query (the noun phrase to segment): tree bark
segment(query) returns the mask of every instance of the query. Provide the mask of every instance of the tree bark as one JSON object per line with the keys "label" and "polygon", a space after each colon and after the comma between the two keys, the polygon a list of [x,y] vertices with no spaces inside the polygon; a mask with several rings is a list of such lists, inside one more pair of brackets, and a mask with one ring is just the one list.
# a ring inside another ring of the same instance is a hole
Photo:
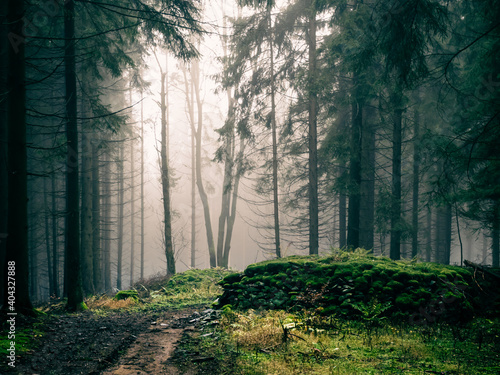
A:
{"label": "tree bark", "polygon": [[225,144],[224,157],[223,159],[224,163],[224,175],[222,189],[221,211],[220,212],[218,224],[217,249],[217,266],[222,267],[228,267],[224,263],[224,241],[226,225],[230,209],[230,203],[233,180],[234,148],[234,119],[231,114],[233,111],[232,107],[233,105],[233,100],[229,92],[227,93],[229,106],[228,113],[228,119],[232,124],[230,128],[226,130],[223,136]]}
{"label": "tree bark", "polygon": [[93,282],[95,290],[98,294],[104,291],[103,290],[101,260],[101,208],[100,201],[101,197],[100,190],[100,170],[99,147],[94,141],[92,144],[92,230],[93,272]]}
{"label": "tree bark", "polygon": [[52,214],[52,270],[54,286],[53,292],[54,297],[57,298],[59,297],[59,270],[58,237],[58,225],[56,185],[56,176],[54,172],[51,177],[51,184],[52,196],[51,196]]}
{"label": "tree bark", "polygon": [[[196,138],[196,182],[198,189],[204,212],[204,219],[209,253],[210,267],[217,267],[215,244],[214,246],[213,232],[211,222],[210,209],[207,195],[204,188],[203,183],[201,169],[201,146],[203,126],[203,104],[200,97],[199,76],[200,73],[199,68],[199,61],[194,60],[192,64],[192,72],[193,90],[194,90],[197,107],[197,129],[195,130]],[[192,124],[194,131],[194,118]]]}
{"label": "tree bark", "polygon": [[[414,115],[413,154],[413,178],[412,185],[413,183],[412,200],[412,258],[419,256],[418,245],[419,223],[419,194],[420,164],[420,112],[417,104]],[[417,94],[417,101],[420,96]]]}
{"label": "tree bark", "polygon": [[[130,234],[131,238],[130,253],[130,286],[134,285],[135,249],[135,166],[134,159],[135,161],[134,148],[134,134],[132,134],[130,141],[130,157],[131,163],[130,167],[131,173],[131,183],[130,187],[131,191],[131,224],[130,228],[131,232]],[[129,105],[132,106],[132,89],[130,86],[129,91]]]}
{"label": "tree bark", "polygon": [[173,275],[176,271],[173,245],[172,240],[171,215],[170,206],[170,181],[167,149],[168,136],[167,138],[168,115],[168,86],[168,70],[164,73],[162,73],[161,82],[161,121],[162,125],[161,136],[161,172],[164,214],[164,231],[165,251],[167,263],[167,275]]}
{"label": "tree bark", "polygon": [[353,92],[352,113],[351,129],[350,152],[350,160],[349,173],[350,179],[349,184],[348,226],[347,231],[347,247],[355,249],[359,247],[360,227],[360,208],[361,168],[362,147],[363,129],[363,104],[361,99],[358,79],[356,74],[353,78]]}
{"label": "tree bark", "polygon": [[496,200],[493,205],[493,215],[491,235],[492,237],[492,267],[500,267],[500,201]]}
{"label": "tree bark", "polygon": [[318,108],[317,103],[317,86],[316,37],[316,17],[315,2],[311,1],[309,12],[309,25],[308,52],[309,56],[308,71],[308,91],[309,108],[308,119],[309,130],[308,133],[308,151],[309,153],[308,162],[309,182],[308,187],[309,209],[309,254],[313,255],[318,254],[319,246],[319,215],[318,192],[318,167],[317,144],[317,112]]}
{"label": "tree bark", "polygon": [[390,249],[390,258],[394,260],[399,260],[401,257],[401,169],[402,147],[402,116],[403,112],[402,105],[402,90],[397,88],[393,96],[393,103],[395,106],[393,113],[393,134],[392,177],[392,190],[391,213],[391,226],[390,230],[391,234]]}
{"label": "tree bark", "polygon": [[237,169],[235,173],[233,191],[232,190],[231,208],[230,213],[227,220],[227,227],[225,243],[223,257],[223,261],[224,267],[228,268],[229,264],[229,256],[231,244],[233,230],[236,217],[236,210],[237,206],[238,198],[239,185],[240,179],[243,173],[243,169],[242,165],[243,161],[245,147],[245,143],[241,143],[238,155],[238,165]]}
{"label": "tree bark", "polygon": [[481,264],[485,265],[487,264],[488,250],[488,237],[485,231],[483,229],[482,233],[483,231],[482,238],[483,236],[482,243],[482,259]]}
{"label": "tree bark", "polygon": [[66,202],[66,246],[65,275],[67,298],[67,309],[73,311],[78,310],[84,307],[81,279],[80,262],[79,188],[78,141],[77,110],[76,70],[75,55],[75,34],[74,15],[75,9],[74,0],[67,0],[64,6],[64,20],[65,52],[64,57],[66,97],[66,125],[67,147]]}
{"label": "tree bark", "polygon": [[346,235],[347,231],[347,196],[344,194],[340,194],[339,197],[339,248],[345,248],[347,245],[347,239]]}
{"label": "tree bark", "polygon": [[[0,281],[0,303],[4,301],[4,287],[6,279],[5,274],[6,241],[8,230],[8,171],[7,166],[8,160],[7,156],[8,150],[8,134],[7,130],[8,126],[8,100],[5,100],[8,94],[8,76],[9,52],[8,39],[9,27],[7,22],[0,22],[0,34],[4,36],[0,40],[0,181],[3,181],[0,185]],[[8,11],[9,2],[3,0],[0,4],[0,14],[7,15]]]}
{"label": "tree bark", "polygon": [[[82,121],[82,149],[81,188],[81,253],[82,285],[84,293],[88,295],[95,293],[93,281],[94,276],[93,265],[93,253],[92,246],[93,242],[92,223],[92,161],[91,146],[89,134],[90,130],[87,121]],[[83,118],[87,116],[86,106],[82,105],[82,111]]]}
{"label": "tree bark", "polygon": [[[196,189],[196,158],[195,137],[195,133],[192,126],[191,131],[191,268],[196,268],[196,195],[195,197]],[[192,99],[193,91],[191,91],[191,100],[192,106],[194,102]]]}
{"label": "tree bark", "polygon": [[[273,213],[274,223],[275,245],[275,253],[277,258],[281,258],[280,228],[279,213],[278,175],[278,164],[277,141],[276,109],[275,96],[276,89],[275,85],[274,68],[274,46],[273,33],[269,32],[270,58],[270,79],[271,101],[271,120],[272,142],[272,168],[273,190]],[[273,30],[272,26],[271,9],[269,6],[268,8],[269,30]]]}
{"label": "tree bark", "polygon": [[[39,211],[35,205],[38,206],[38,202],[34,198],[33,193],[27,197],[30,204],[28,204],[28,242],[30,275],[30,299],[34,301],[39,301],[39,285],[38,281],[39,277],[39,261],[37,241],[38,235],[37,226],[33,224],[39,221]],[[28,182],[31,186],[33,184]]]}
{"label": "tree bark", "polygon": [[432,232],[433,234],[432,227],[432,209],[430,203],[427,208],[426,219],[426,236],[425,234],[426,242],[426,250],[425,259],[428,263],[429,262],[431,261],[432,253]]}
{"label": "tree bark", "polygon": [[143,112],[144,108],[143,103],[143,93],[141,89],[141,186],[140,190],[141,198],[141,239],[140,262],[140,279],[144,281],[144,240],[145,236],[144,217],[145,219],[144,212],[145,212],[144,207],[144,146],[144,116]]}
{"label": "tree bark", "polygon": [[50,234],[50,223],[49,219],[50,213],[50,209],[48,203],[48,199],[49,191],[46,178],[43,178],[43,186],[44,216],[45,243],[46,248],[47,266],[47,272],[49,284],[49,296],[54,294],[54,287],[52,267],[52,260]]}
{"label": "tree bark", "polygon": [[365,114],[364,118],[362,142],[361,165],[360,198],[360,221],[359,246],[367,250],[373,251],[374,243],[374,228],[375,206],[375,150],[376,146],[375,139],[375,127],[374,122],[375,114],[373,108],[365,106],[364,110]]}
{"label": "tree bark", "polygon": [[111,230],[111,180],[109,179],[110,173],[110,165],[111,161],[110,158],[109,151],[108,149],[104,155],[104,167],[103,174],[108,178],[104,184],[103,201],[103,234],[102,238],[103,256],[103,276],[104,292],[110,292],[112,288],[111,275],[110,244],[111,240],[110,238]]}
{"label": "tree bark", "polygon": [[117,223],[118,227],[117,250],[117,266],[116,287],[118,290],[122,290],[123,247],[124,214],[124,156],[124,145],[122,142],[119,146],[119,159],[117,163],[118,173],[117,177],[118,179],[118,195],[117,199],[118,209],[118,214]]}
{"label": "tree bark", "polygon": [[[20,43],[16,52],[13,46],[8,47],[9,52],[8,75],[8,114],[7,118],[8,136],[8,213],[7,217],[8,223],[6,242],[6,255],[4,267],[4,279],[15,269],[15,311],[29,313],[33,310],[29,293],[29,259],[28,250],[27,163],[26,140],[26,116],[25,99],[26,95],[25,82],[25,64],[24,43]],[[8,16],[9,32],[19,36],[22,35],[22,27],[24,12],[24,1],[10,0],[8,4]],[[4,282],[4,307],[8,307],[8,285],[7,278]]]}
{"label": "tree bark", "polygon": [[451,204],[447,204],[444,208],[444,247],[443,260],[443,264],[448,265],[450,264],[451,249],[452,237],[452,208]]}

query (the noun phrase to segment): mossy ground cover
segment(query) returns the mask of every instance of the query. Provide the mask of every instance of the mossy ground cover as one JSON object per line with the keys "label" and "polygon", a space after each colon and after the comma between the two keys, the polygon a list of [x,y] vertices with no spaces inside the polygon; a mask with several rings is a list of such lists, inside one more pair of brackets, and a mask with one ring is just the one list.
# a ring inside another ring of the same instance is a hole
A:
{"label": "mossy ground cover", "polygon": [[250,265],[245,271],[226,276],[221,283],[224,292],[219,301],[219,307],[229,305],[237,309],[281,309],[289,311],[299,311],[303,309],[315,310],[325,315],[364,319],[388,317],[393,320],[410,320],[416,323],[429,323],[438,320],[450,322],[466,322],[478,314],[487,317],[498,312],[499,304],[498,295],[490,279],[479,278],[469,269],[458,267],[412,261],[401,261],[395,262],[386,258],[371,256],[360,250],[353,253],[338,251],[327,257],[307,257],[295,256],[277,260],[273,260]]}
{"label": "mossy ground cover", "polygon": [[173,275],[173,277],[156,280],[154,284],[147,283],[143,284],[139,283],[135,285],[135,289],[139,292],[139,296],[144,303],[141,308],[146,310],[169,309],[182,309],[190,307],[210,305],[222,292],[222,288],[219,284],[222,279],[233,272],[219,268],[199,270],[194,269]]}
{"label": "mossy ground cover", "polygon": [[[242,274],[219,269],[187,271],[169,278],[159,277],[136,284],[131,297],[98,296],[87,299],[89,309],[85,314],[98,334],[111,334],[111,330],[122,330],[115,323],[116,318],[124,316],[125,328],[139,316],[145,319],[185,307],[204,309],[219,297],[220,315],[219,324],[207,324],[202,332],[190,332],[178,345],[175,355],[188,361],[192,354],[207,361],[190,363],[199,373],[244,374],[408,374],[436,373],[441,374],[500,374],[500,320],[494,317],[494,294],[487,303],[471,285],[471,279],[487,294],[490,287],[488,279],[462,268],[376,259],[358,252],[352,254],[338,253],[328,257],[297,257],[251,265]],[[49,334],[56,335],[62,326],[77,329],[78,316],[65,316],[58,310],[57,326]],[[465,311],[467,319],[455,319],[451,325],[443,318],[447,311]],[[424,310],[410,301],[397,301],[399,296],[415,298],[412,293],[424,297]],[[33,325],[25,332],[26,340],[43,335],[45,330]],[[221,306],[228,295],[234,297],[233,306]],[[259,310],[244,304],[249,301],[260,302]],[[457,302],[464,303],[463,310],[455,310],[451,307]],[[483,316],[475,310],[482,305],[487,307]],[[401,306],[417,306],[414,312]],[[94,353],[87,350],[88,360],[92,360]],[[276,303],[275,298],[286,299],[281,305]],[[101,332],[104,322],[110,327]]]}
{"label": "mossy ground cover", "polygon": [[460,327],[441,324],[419,326],[404,324],[395,325],[384,323],[369,331],[363,322],[340,319],[334,319],[309,312],[291,313],[280,310],[237,312],[225,307],[220,325],[213,328],[213,333],[203,335],[197,344],[190,342],[191,350],[201,351],[205,356],[214,356],[221,367],[218,374],[267,374],[423,374],[498,374],[500,370],[500,322],[489,320],[474,321]]}

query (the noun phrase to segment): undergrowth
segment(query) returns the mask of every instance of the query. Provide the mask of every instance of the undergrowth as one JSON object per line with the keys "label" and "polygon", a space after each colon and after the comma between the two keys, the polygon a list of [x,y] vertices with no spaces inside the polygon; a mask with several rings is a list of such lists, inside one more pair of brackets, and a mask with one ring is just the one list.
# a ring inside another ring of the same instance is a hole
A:
{"label": "undergrowth", "polygon": [[140,308],[146,310],[169,309],[181,309],[189,307],[210,305],[222,292],[222,288],[218,284],[223,278],[233,272],[220,268],[199,270],[197,269],[188,270],[184,272],[176,274],[169,278],[155,278],[151,281],[142,283],[136,283],[135,288],[139,294],[140,299],[144,302]]}
{"label": "undergrowth", "polygon": [[413,374],[429,373],[444,374],[497,374],[500,370],[500,321],[482,320],[458,328],[442,324],[421,326],[384,323],[369,329],[361,322],[322,316],[310,312],[290,313],[283,311],[257,311],[235,312],[227,306],[223,311],[220,327],[214,329],[214,335],[202,335],[199,347],[209,355],[214,355],[222,366],[231,358],[230,371],[221,368],[220,372],[245,375],[260,374],[396,374],[404,373]]}

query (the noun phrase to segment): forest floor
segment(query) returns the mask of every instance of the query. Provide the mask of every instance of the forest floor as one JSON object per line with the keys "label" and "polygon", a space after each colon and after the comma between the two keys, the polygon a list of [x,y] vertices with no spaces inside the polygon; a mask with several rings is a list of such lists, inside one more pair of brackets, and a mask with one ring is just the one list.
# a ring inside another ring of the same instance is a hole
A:
{"label": "forest floor", "polygon": [[202,337],[206,329],[218,323],[218,313],[209,308],[221,290],[217,283],[228,271],[218,269],[189,271],[176,275],[171,279],[160,275],[134,285],[136,297],[123,300],[104,295],[90,297],[85,301],[89,309],[78,313],[67,313],[64,300],[54,300],[47,304],[37,307],[37,317],[16,316],[16,355],[15,368],[9,367],[6,357],[10,341],[7,337],[9,327],[5,313],[1,313],[0,334],[0,374],[45,375],[110,374],[217,374],[217,359],[213,356],[202,356],[197,348],[186,349],[184,344],[194,337]]}
{"label": "forest floor", "polygon": [[[43,318],[43,326],[32,332],[34,341],[30,350],[24,353],[14,369],[9,369],[4,360],[0,367],[0,374],[59,374],[63,375],[82,374],[124,375],[133,374],[190,374],[208,373],[197,371],[197,362],[214,362],[215,358],[199,356],[197,352],[191,353],[189,361],[184,361],[183,356],[174,355],[178,343],[188,337],[201,334],[200,321],[210,319],[209,309],[203,315],[204,305],[197,309],[191,308],[181,310],[145,313],[141,312],[121,311],[104,314],[88,311],[78,314],[58,315]],[[28,318],[23,324],[33,327],[35,323]],[[178,369],[180,364],[182,371]]]}
{"label": "forest floor", "polygon": [[[191,321],[201,315],[197,309],[184,309],[186,310],[157,312],[147,314],[127,311],[115,312],[103,315],[88,311],[80,314],[58,315],[44,318],[43,326],[33,331],[31,349],[23,354],[14,369],[9,369],[3,360],[0,369],[1,374],[97,374],[179,374],[176,363],[171,358],[177,343],[185,332],[195,333],[196,328]],[[182,374],[196,374],[195,368],[191,371],[184,369]],[[33,322],[26,321],[29,325],[33,328]]]}
{"label": "forest floor", "polygon": [[0,349],[0,374],[44,375],[111,374],[259,375],[302,374],[328,375],[335,374],[387,374],[500,375],[500,320],[496,318],[476,318],[466,324],[457,325],[444,322],[420,325],[372,318],[379,310],[374,309],[366,319],[349,319],[321,313],[319,309],[291,311],[263,309],[233,310],[229,304],[216,311],[210,307],[223,290],[217,283],[228,271],[212,269],[186,271],[169,278],[156,278],[134,285],[134,290],[120,292],[115,296],[92,296],[85,300],[88,310],[78,313],[69,313],[64,310],[65,302],[60,300],[37,308],[37,318],[16,316],[16,353],[15,370],[7,366],[8,331],[7,316],[1,316]]}

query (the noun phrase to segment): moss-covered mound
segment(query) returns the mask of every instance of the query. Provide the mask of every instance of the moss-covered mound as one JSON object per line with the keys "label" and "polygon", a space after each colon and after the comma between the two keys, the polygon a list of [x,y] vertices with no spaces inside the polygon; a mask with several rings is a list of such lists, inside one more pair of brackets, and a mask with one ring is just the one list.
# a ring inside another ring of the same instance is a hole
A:
{"label": "moss-covered mound", "polygon": [[424,323],[445,319],[449,321],[468,320],[480,310],[485,314],[499,307],[494,305],[493,299],[485,298],[484,291],[493,289],[488,280],[479,280],[483,285],[479,285],[471,270],[454,266],[445,266],[437,264],[402,261],[395,262],[386,258],[365,255],[359,252],[353,253],[339,252],[331,256],[323,257],[304,257],[296,256],[249,265],[245,272],[228,275],[220,282],[225,291],[218,301],[218,306],[229,304],[234,308],[245,309],[253,308],[298,310],[313,309],[324,314],[334,314],[352,317],[378,314],[401,319],[407,319],[415,323]]}
{"label": "moss-covered mound", "polygon": [[129,298],[134,300],[136,301],[139,299],[138,294],[139,293],[135,290],[125,290],[117,292],[113,299],[116,300],[125,300]]}

